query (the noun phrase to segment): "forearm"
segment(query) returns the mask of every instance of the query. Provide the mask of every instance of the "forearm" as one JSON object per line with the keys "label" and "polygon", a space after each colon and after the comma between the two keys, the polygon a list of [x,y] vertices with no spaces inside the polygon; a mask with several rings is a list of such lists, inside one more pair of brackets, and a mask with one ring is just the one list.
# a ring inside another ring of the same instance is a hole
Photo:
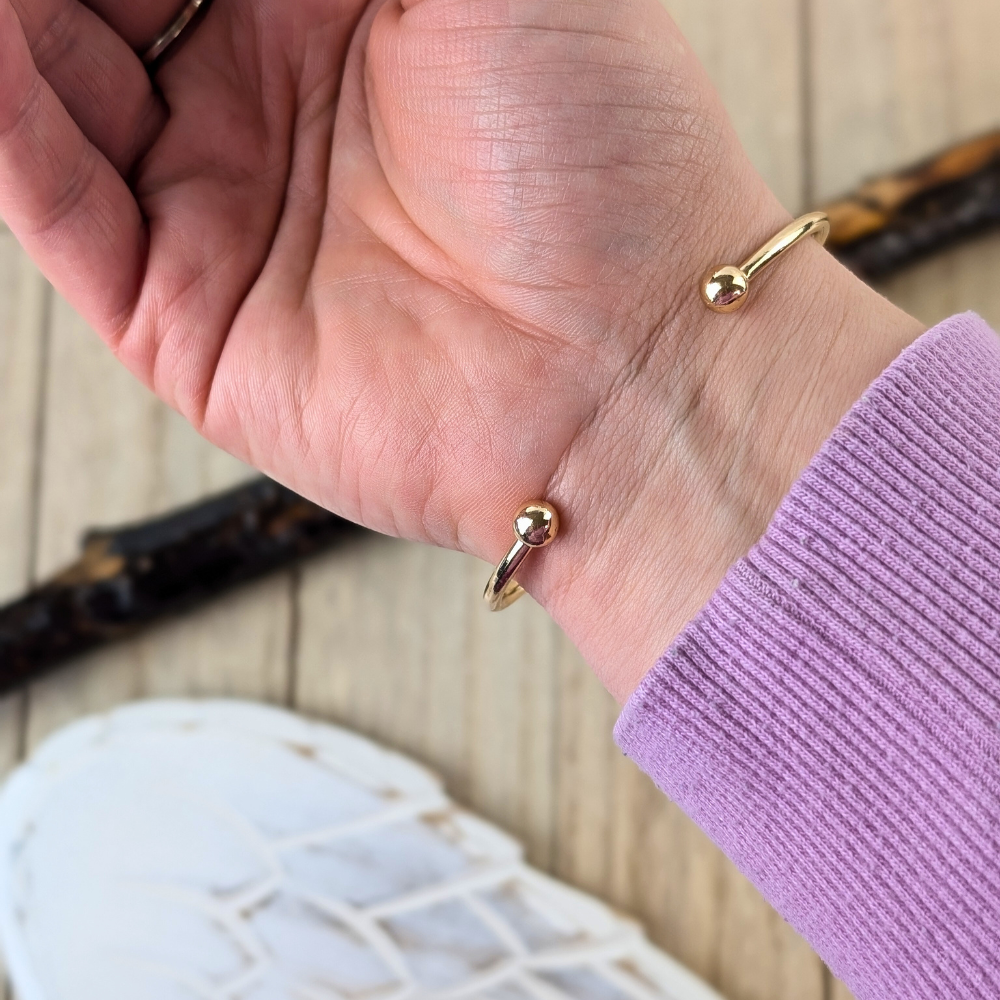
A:
{"label": "forearm", "polygon": [[548,493],[566,513],[561,540],[532,566],[531,590],[574,640],[611,692],[623,703],[659,655],[713,594],[728,570],[760,538],[783,497],[847,411],[885,367],[922,332],[923,327],[858,280],[811,240],[795,248],[766,275],[748,306],[736,314],[714,315],[699,299],[698,280],[707,265],[739,258],[790,220],[758,179],[748,182],[743,198],[714,206],[720,217],[704,219],[699,258],[687,261],[688,273],[663,276],[669,303],[648,355],[638,359],[566,455]]}

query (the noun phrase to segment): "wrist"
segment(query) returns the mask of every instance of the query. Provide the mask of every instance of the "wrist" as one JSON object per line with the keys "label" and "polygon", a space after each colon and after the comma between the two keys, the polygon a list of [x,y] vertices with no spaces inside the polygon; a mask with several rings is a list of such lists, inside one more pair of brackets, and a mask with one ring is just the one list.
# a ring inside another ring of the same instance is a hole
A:
{"label": "wrist", "polygon": [[612,693],[623,702],[655,660],[713,594],[728,570],[760,538],[785,494],[851,406],[878,375],[924,328],[871,290],[810,239],[794,249],[755,287],[753,300],[739,313],[717,316],[701,303],[697,281],[706,266],[737,258],[790,221],[767,194],[757,199],[758,220],[741,232],[705,233],[699,257],[678,273],[686,283],[651,342],[643,362],[621,385],[574,443],[552,483],[549,495],[565,513],[563,535],[530,572],[529,587],[579,648]]}

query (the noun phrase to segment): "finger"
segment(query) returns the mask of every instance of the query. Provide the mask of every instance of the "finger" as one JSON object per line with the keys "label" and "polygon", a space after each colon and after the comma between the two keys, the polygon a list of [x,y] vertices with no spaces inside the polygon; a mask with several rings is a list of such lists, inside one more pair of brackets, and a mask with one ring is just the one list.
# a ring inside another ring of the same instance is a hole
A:
{"label": "finger", "polygon": [[136,301],[142,277],[146,241],[145,228],[139,209],[121,176],[85,137],[36,68],[20,23],[9,0],[0,0],[0,214],[50,280],[100,333],[113,340],[124,329]]}
{"label": "finger", "polygon": [[134,187],[150,229],[149,265],[135,324],[119,345],[118,358],[198,427],[200,423],[218,358],[244,301],[268,260],[286,192],[297,96],[295,75],[284,71],[287,61],[286,38],[277,31],[261,31],[251,4],[232,4],[202,24],[184,52],[157,75],[171,108],[170,122],[156,145],[156,155],[145,160]]}
{"label": "finger", "polygon": [[148,74],[127,43],[94,13],[77,0],[12,0],[36,66],[88,140],[100,151],[123,176],[128,176],[162,129],[166,119],[166,108],[155,94]]}

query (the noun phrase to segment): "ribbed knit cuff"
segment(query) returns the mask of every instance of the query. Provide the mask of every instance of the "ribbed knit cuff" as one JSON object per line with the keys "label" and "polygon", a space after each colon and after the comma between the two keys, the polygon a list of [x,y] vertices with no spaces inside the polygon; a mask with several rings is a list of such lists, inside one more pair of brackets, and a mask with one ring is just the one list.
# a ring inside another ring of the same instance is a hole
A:
{"label": "ribbed knit cuff", "polygon": [[726,852],[862,1000],[993,1000],[1000,995],[1000,339],[976,315],[955,317],[922,336],[869,388],[786,498],[763,539],[730,573],[712,600],[652,670],[625,708],[615,732],[620,745]]}

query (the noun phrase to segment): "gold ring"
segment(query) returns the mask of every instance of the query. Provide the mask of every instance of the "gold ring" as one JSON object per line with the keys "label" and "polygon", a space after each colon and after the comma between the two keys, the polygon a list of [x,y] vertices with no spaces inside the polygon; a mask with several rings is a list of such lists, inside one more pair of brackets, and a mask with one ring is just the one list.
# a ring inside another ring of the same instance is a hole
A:
{"label": "gold ring", "polygon": [[743,306],[747,300],[751,281],[755,275],[764,269],[786,251],[807,236],[814,236],[822,246],[830,235],[830,220],[825,213],[818,212],[805,215],[796,220],[760,248],[739,267],[725,266],[710,269],[703,278],[701,290],[703,300],[713,311],[724,313],[731,312]]}
{"label": "gold ring", "polygon": [[549,545],[559,532],[559,514],[550,504],[540,501],[527,504],[515,516],[513,524],[516,541],[492,575],[483,596],[491,611],[501,611],[516,602],[525,592],[513,576],[531,550]]}
{"label": "gold ring", "polygon": [[181,37],[200,11],[209,4],[209,0],[188,0],[184,8],[175,20],[153,43],[142,55],[142,61],[146,67],[150,67],[158,61],[175,42]]}

